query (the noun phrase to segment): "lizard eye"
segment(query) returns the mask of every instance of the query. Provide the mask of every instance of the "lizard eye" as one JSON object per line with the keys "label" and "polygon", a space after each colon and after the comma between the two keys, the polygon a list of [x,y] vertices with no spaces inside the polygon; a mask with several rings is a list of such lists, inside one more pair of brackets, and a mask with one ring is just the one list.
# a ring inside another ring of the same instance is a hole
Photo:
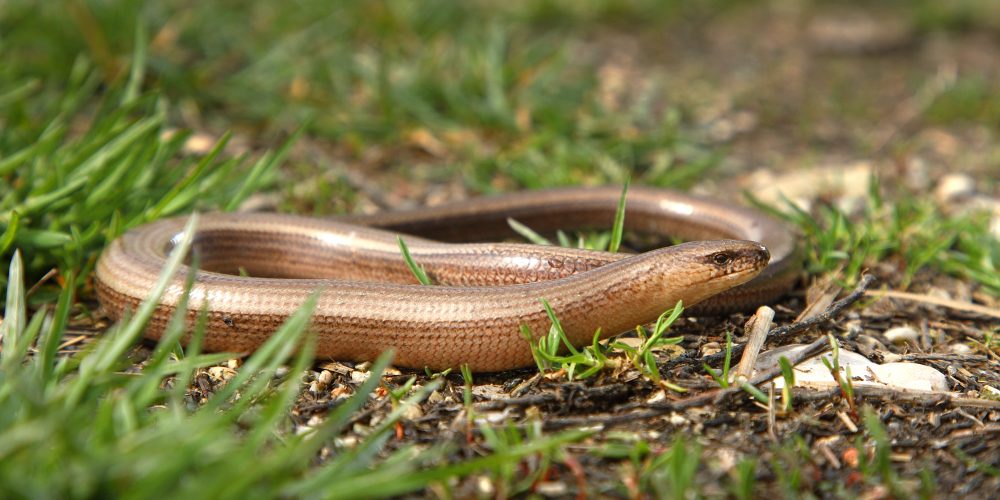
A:
{"label": "lizard eye", "polygon": [[712,255],[711,259],[715,264],[720,266],[728,264],[731,260],[731,255],[726,252],[719,252]]}

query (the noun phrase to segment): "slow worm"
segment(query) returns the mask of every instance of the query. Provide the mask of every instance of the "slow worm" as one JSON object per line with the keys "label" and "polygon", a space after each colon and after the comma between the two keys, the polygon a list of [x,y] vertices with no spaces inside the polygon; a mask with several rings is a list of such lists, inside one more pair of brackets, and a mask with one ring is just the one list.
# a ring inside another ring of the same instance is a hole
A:
{"label": "slow worm", "polygon": [[[701,315],[749,308],[777,298],[791,287],[802,266],[794,234],[780,222],[751,209],[659,189],[632,187],[627,195],[625,227],[639,234],[667,235],[693,241],[637,254],[620,254],[524,244],[444,242],[509,236],[507,218],[513,218],[537,230],[611,227],[620,192],[616,188],[568,189],[516,193],[415,210],[331,219],[252,213],[202,215],[193,247],[200,266],[190,298],[188,317],[192,322],[204,304],[209,314],[204,349],[248,353],[256,348],[314,291],[322,289],[311,325],[318,339],[317,356],[365,361],[392,347],[396,366],[441,369],[467,364],[475,371],[497,371],[530,365],[533,357],[519,327],[525,325],[537,336],[547,332],[550,324],[540,299],[550,302],[570,340],[578,346],[590,342],[597,327],[606,338],[649,322],[680,300]],[[147,297],[186,218],[171,218],[134,228],[108,245],[97,263],[95,283],[98,299],[109,316],[117,320]],[[161,335],[182,294],[184,271],[177,274],[146,329],[150,338]],[[396,238],[401,232],[414,258],[440,286],[417,285],[400,254]]]}

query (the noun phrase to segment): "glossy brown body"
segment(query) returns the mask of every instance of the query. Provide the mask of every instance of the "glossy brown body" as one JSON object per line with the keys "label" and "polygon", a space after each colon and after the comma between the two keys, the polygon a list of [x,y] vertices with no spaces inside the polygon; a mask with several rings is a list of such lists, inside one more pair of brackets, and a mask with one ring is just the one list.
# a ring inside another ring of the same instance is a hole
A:
{"label": "glossy brown body", "polygon": [[[189,307],[193,312],[205,305],[210,313],[205,348],[245,353],[254,350],[315,290],[322,289],[311,327],[318,336],[317,356],[354,360],[371,359],[388,348],[396,349],[396,365],[440,369],[466,364],[476,371],[498,371],[532,364],[531,352],[519,331],[524,324],[539,336],[550,326],[540,299],[549,301],[574,345],[588,344],[598,326],[607,337],[652,320],[679,299],[707,314],[747,308],[770,300],[788,290],[801,267],[793,235],[777,221],[750,210],[667,191],[644,188],[631,188],[626,207],[626,227],[639,232],[693,239],[732,238],[719,241],[698,241],[631,255],[529,245],[486,243],[456,244],[427,239],[464,240],[498,237],[508,233],[506,218],[512,217],[540,231],[578,227],[609,228],[620,194],[615,188],[542,191],[480,199],[439,207],[333,220],[273,214],[211,214],[202,216],[194,244],[203,271],[198,272]],[[115,319],[147,297],[185,220],[176,217],[133,229],[111,244],[99,260],[95,280],[100,302]],[[154,339],[161,334],[182,292],[182,274],[178,275],[161,301],[147,331]],[[440,286],[417,286],[399,251],[395,234],[402,232],[413,257]],[[237,276],[241,269],[252,277]]]}

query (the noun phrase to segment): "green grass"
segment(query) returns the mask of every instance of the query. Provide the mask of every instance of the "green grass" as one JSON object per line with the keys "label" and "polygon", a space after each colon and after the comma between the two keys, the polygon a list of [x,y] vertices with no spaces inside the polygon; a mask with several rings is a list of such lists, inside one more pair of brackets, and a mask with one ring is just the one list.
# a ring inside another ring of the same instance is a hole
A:
{"label": "green grass", "polygon": [[[582,439],[587,432],[572,431],[549,437],[536,432],[527,440],[486,439],[491,455],[454,464],[442,462],[450,447],[446,441],[433,447],[389,447],[389,438],[408,407],[419,403],[440,385],[432,382],[417,390],[409,383],[393,391],[393,411],[352,447],[331,444],[372,396],[392,355],[383,355],[373,366],[371,376],[309,432],[292,434],[289,412],[301,391],[302,377],[312,361],[311,340],[301,341],[315,300],[311,299],[217,391],[202,402],[190,400],[186,391],[199,369],[221,363],[232,355],[199,353],[197,346],[203,330],[195,329],[195,340],[183,351],[178,342],[185,331],[183,316],[176,317],[139,372],[130,373],[135,361],[128,354],[189,247],[194,219],[179,242],[154,291],[130,320],[124,321],[75,356],[55,359],[55,348],[65,333],[67,317],[72,314],[73,286],[70,277],[55,308],[55,321],[46,322],[46,307],[28,318],[20,254],[15,254],[10,266],[0,368],[0,479],[6,497],[41,498],[91,498],[95,496],[229,498],[287,496],[337,498],[392,495],[419,489],[457,475],[493,471],[509,480],[510,471],[524,456],[546,455],[563,443]],[[321,450],[330,456],[317,464]]]}
{"label": "green grass", "polygon": [[[4,81],[0,76],[0,95],[16,97],[1,100],[0,177],[4,189],[0,203],[0,221],[5,229],[0,240],[0,256],[5,263],[15,247],[25,255],[28,277],[36,278],[53,268],[78,274],[82,282],[94,264],[96,252],[128,228],[163,217],[198,210],[233,209],[250,195],[272,182],[275,166],[281,161],[286,148],[254,159],[245,157],[223,158],[219,156],[229,137],[225,134],[211,152],[199,157],[182,153],[182,146],[190,134],[184,130],[168,135],[166,103],[155,95],[137,95],[124,91],[101,91],[95,73],[84,64],[76,64],[69,84],[55,99],[34,81]],[[0,266],[6,276],[6,263]]]}
{"label": "green grass", "polygon": [[931,271],[949,274],[978,283],[989,293],[1000,296],[1000,242],[989,232],[989,213],[945,215],[928,197],[902,191],[891,191],[892,202],[885,200],[887,189],[873,176],[869,194],[859,215],[850,215],[831,205],[820,206],[818,216],[803,211],[790,203],[778,209],[758,204],[763,209],[794,224],[803,233],[807,272],[814,274],[833,273],[851,286],[862,271],[888,261],[901,271],[890,284],[905,290],[919,272]]}
{"label": "green grass", "polygon": [[635,172],[646,183],[687,184],[716,162],[717,156],[687,136],[682,117],[668,108],[646,105],[641,99],[622,111],[603,106],[592,65],[578,62],[571,46],[560,41],[561,27],[540,38],[532,28],[558,12],[576,28],[616,10],[624,18],[660,17],[675,8],[652,2],[549,2],[550,7],[529,3],[491,9],[488,18],[481,18],[476,3],[433,1],[417,6],[397,1],[361,2],[300,2],[294,10],[260,1],[240,10],[219,4],[202,5],[194,17],[183,7],[159,6],[121,8],[116,2],[96,3],[79,0],[68,17],[62,7],[37,7],[34,2],[8,2],[0,22],[5,38],[3,53],[11,76],[65,81],[67,68],[82,60],[93,63],[103,84],[123,83],[145,32],[150,39],[146,53],[146,84],[165,94],[177,107],[168,111],[175,120],[221,115],[265,134],[293,129],[307,119],[311,136],[336,142],[346,160],[356,160],[373,147],[418,148],[416,133],[431,137],[443,152],[436,163],[445,169],[431,175],[437,180],[459,175],[478,190],[493,191],[504,185],[536,187],[606,181],[620,182]]}

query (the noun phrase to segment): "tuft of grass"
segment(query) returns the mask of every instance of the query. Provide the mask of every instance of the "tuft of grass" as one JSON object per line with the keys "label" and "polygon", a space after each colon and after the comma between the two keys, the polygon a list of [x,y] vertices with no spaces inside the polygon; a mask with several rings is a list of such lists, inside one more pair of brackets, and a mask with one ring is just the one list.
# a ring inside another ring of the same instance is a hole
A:
{"label": "tuft of grass", "polygon": [[699,490],[695,482],[695,477],[701,462],[701,446],[696,442],[689,442],[682,434],[678,434],[674,439],[668,451],[653,458],[649,463],[643,476],[643,481],[646,485],[643,491],[654,491],[659,498],[687,498]]}
{"label": "tuft of grass", "polygon": [[[721,371],[713,370],[707,363],[703,363],[703,368],[722,389],[731,387],[731,377],[730,373],[733,344],[731,333],[727,332],[726,339],[724,363]],[[768,404],[768,398],[761,390],[744,380],[735,381],[742,390],[761,403]]]}
{"label": "tuft of grass", "polygon": [[[558,243],[564,247],[572,247],[596,250],[605,250],[614,253],[619,250],[624,232],[624,225],[626,196],[631,178],[626,178],[616,209],[614,220],[610,232],[584,233],[578,234],[575,242],[571,241],[568,235],[562,230],[557,231]],[[552,245],[551,241],[529,227],[513,218],[508,218],[507,223],[512,230],[530,242],[539,245]]]}
{"label": "tuft of grass", "polygon": [[[92,269],[96,252],[128,228],[166,216],[198,210],[222,209],[233,210],[253,192],[271,183],[275,167],[281,162],[294,137],[276,152],[265,154],[255,160],[245,156],[225,159],[220,155],[230,136],[224,134],[210,151],[200,156],[183,152],[189,132],[173,130],[167,124],[168,104],[156,95],[98,89],[100,81],[85,63],[75,65],[69,82],[59,98],[49,101],[36,84],[0,80],[0,94],[17,96],[0,107],[0,187],[4,193],[0,200],[0,273],[5,277],[11,250],[19,248],[25,257],[25,272],[33,280],[54,268],[67,272],[73,270],[81,284]],[[38,301],[52,300],[51,289],[39,292]],[[27,108],[25,101],[37,104]]]}
{"label": "tuft of grass", "polygon": [[770,463],[771,469],[775,475],[779,487],[783,497],[788,498],[796,498],[801,496],[802,492],[806,491],[812,486],[809,482],[809,474],[805,468],[811,464],[811,455],[809,446],[801,436],[794,436],[793,438],[785,441],[779,445],[775,445]]}
{"label": "tuft of grass", "polygon": [[725,355],[722,369],[719,371],[712,369],[707,363],[703,363],[703,368],[721,388],[729,388],[731,378],[730,373],[733,345],[731,336],[731,332],[727,332],[726,336],[725,351]]}
{"label": "tuft of grass", "polygon": [[862,445],[858,447],[859,469],[868,482],[882,485],[889,489],[893,496],[900,497],[910,496],[903,491],[896,474],[892,469],[891,458],[892,447],[888,433],[881,421],[877,412],[866,404],[862,411],[862,419],[866,431],[874,445],[873,453],[870,457]]}
{"label": "tuft of grass", "polygon": [[734,497],[740,500],[749,500],[754,498],[754,493],[756,489],[756,480],[757,460],[746,458],[739,461],[733,471],[730,492]]}
{"label": "tuft of grass", "polygon": [[392,0],[369,4],[304,0],[291,10],[266,2],[250,2],[240,9],[205,3],[194,16],[179,4],[151,6],[74,2],[70,10],[23,0],[11,0],[0,13],[5,69],[13,78],[50,82],[65,81],[75,61],[88,60],[96,67],[95,86],[158,88],[171,101],[185,104],[180,117],[198,124],[201,115],[219,115],[267,132],[291,130],[308,119],[309,135],[341,144],[345,155],[355,160],[374,148],[428,149],[445,163],[442,177],[462,176],[475,189],[490,193],[505,184],[533,188],[589,183],[620,182],[632,171],[651,185],[690,185],[721,157],[685,126],[685,114],[659,102],[666,84],[656,77],[623,102],[608,102],[595,63],[579,57],[579,43],[603,31],[609,18],[629,19],[630,31],[642,26],[655,32],[663,28],[654,20],[684,12],[676,3],[599,1],[518,3],[492,8],[485,23],[481,5],[434,0],[417,7]]}
{"label": "tuft of grass", "polygon": [[858,416],[854,394],[854,390],[849,365],[842,373],[839,361],[839,344],[832,334],[828,334],[828,338],[831,346],[831,356],[828,358],[824,356],[820,358],[822,362],[827,368],[836,382],[840,386],[842,394],[849,406],[852,416],[857,422]]}
{"label": "tuft of grass", "polygon": [[895,284],[902,289],[907,288],[916,274],[923,269],[928,268],[978,282],[991,294],[1000,296],[1000,243],[989,231],[987,214],[943,215],[928,198],[903,194],[891,203],[885,203],[878,179],[872,178],[868,197],[858,216],[853,217],[831,205],[820,206],[815,214],[806,213],[789,201],[782,212],[753,201],[757,206],[795,224],[805,236],[806,270],[811,274],[826,274],[835,272],[852,282],[862,271],[890,258],[896,259],[903,271]]}
{"label": "tuft of grass", "polygon": [[643,344],[638,349],[622,342],[610,341],[606,347],[600,343],[601,330],[597,329],[594,334],[591,345],[578,349],[568,339],[556,314],[545,299],[540,299],[551,322],[548,334],[535,340],[533,334],[526,325],[521,325],[521,334],[529,344],[540,373],[564,369],[569,380],[588,378],[600,372],[607,367],[618,367],[618,362],[609,358],[610,353],[621,352],[645,376],[655,383],[675,392],[686,392],[683,388],[663,380],[656,363],[653,350],[668,345],[674,345],[684,340],[678,337],[672,338],[664,337],[670,326],[679,317],[683,310],[683,305],[679,300],[675,307],[661,314],[656,321],[652,334],[647,334],[641,325],[635,327]]}
{"label": "tuft of grass", "polygon": [[[606,354],[607,348],[600,344],[600,328],[595,331],[591,345],[579,350],[571,343],[566,335],[558,318],[547,301],[543,298],[541,302],[551,322],[548,335],[540,337],[536,341],[530,329],[525,325],[521,325],[521,333],[531,347],[532,353],[540,372],[544,372],[555,369],[564,369],[569,380],[588,378],[604,369],[608,362]],[[564,355],[560,354],[561,349],[569,353]],[[585,368],[577,373],[581,367]]]}
{"label": "tuft of grass", "polygon": [[624,352],[626,356],[638,370],[655,383],[675,392],[685,392],[686,389],[663,380],[654,356],[654,349],[670,345],[676,345],[683,341],[683,337],[664,337],[670,327],[680,316],[684,310],[682,301],[678,301],[673,308],[666,311],[660,315],[654,325],[652,333],[648,334],[642,326],[636,326],[636,332],[641,342],[641,346],[637,349],[621,342],[613,342],[610,346]]}
{"label": "tuft of grass", "polygon": [[782,412],[787,414],[791,412],[793,408],[793,402],[792,389],[795,385],[794,368],[789,360],[784,356],[779,357],[779,363],[783,379],[782,396]]}

